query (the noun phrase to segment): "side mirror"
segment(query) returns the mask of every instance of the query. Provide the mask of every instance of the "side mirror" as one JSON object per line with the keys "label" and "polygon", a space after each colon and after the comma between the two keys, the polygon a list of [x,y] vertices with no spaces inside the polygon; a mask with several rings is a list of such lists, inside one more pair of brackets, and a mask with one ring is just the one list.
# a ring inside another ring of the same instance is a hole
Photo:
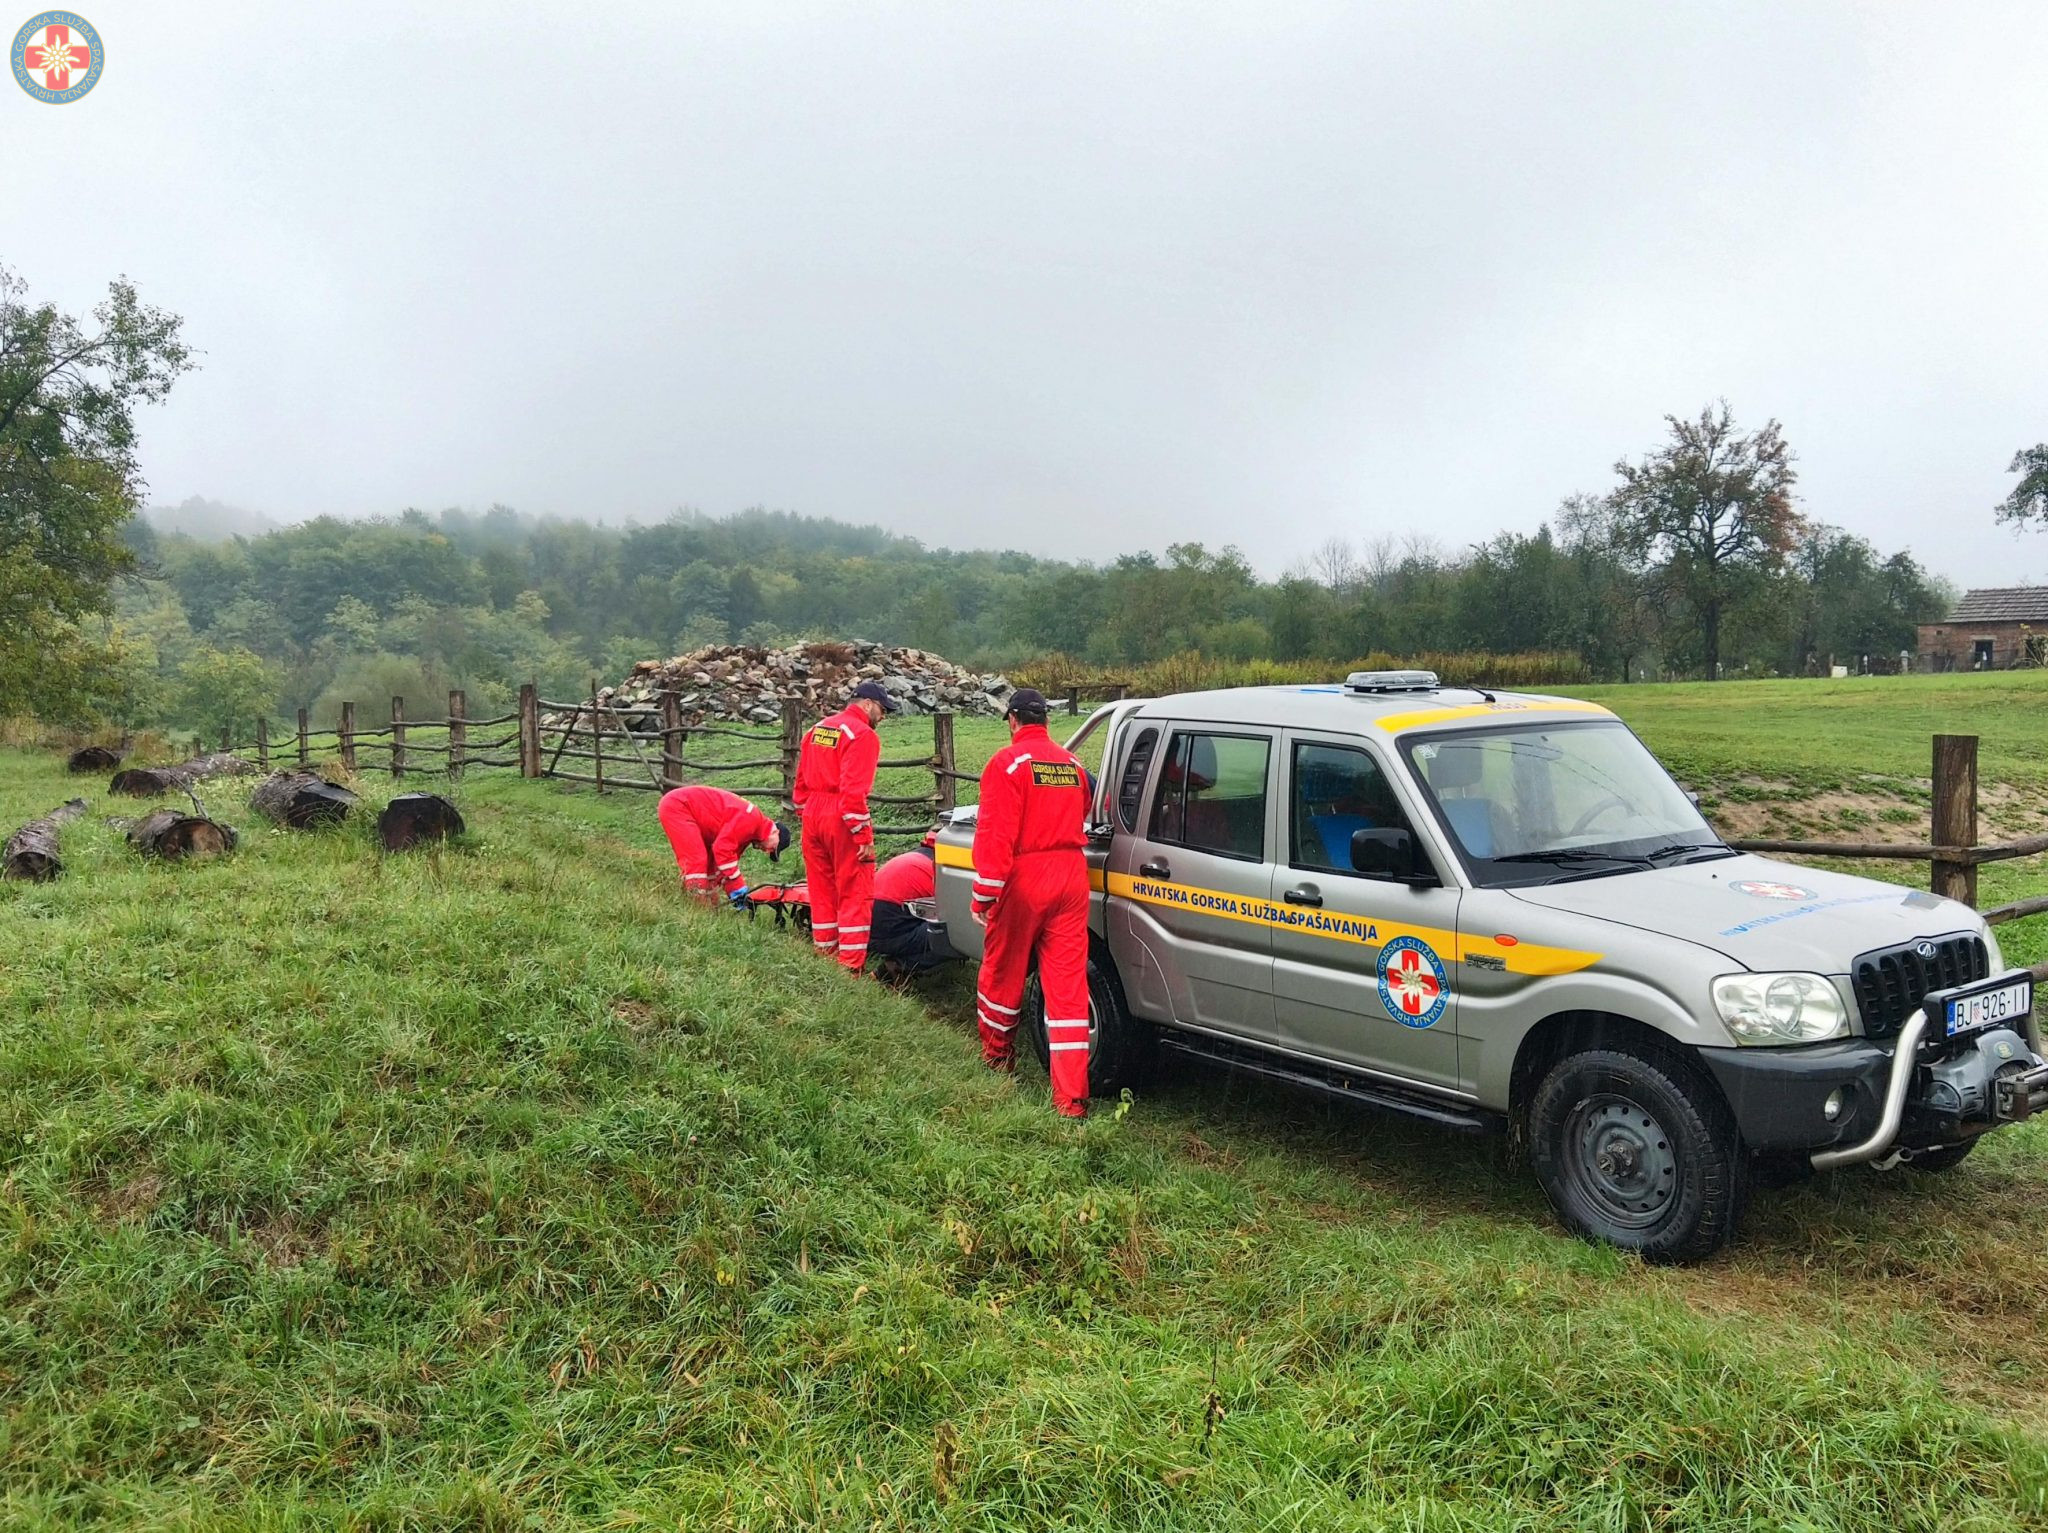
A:
{"label": "side mirror", "polygon": [[1699,809],[1701,802],[1701,796],[1698,790],[1681,785],[1686,799],[1695,809]]}
{"label": "side mirror", "polygon": [[1435,885],[1439,880],[1417,845],[1410,831],[1404,828],[1363,828],[1353,832],[1351,840],[1351,862],[1354,870],[1369,877],[1416,886]]}

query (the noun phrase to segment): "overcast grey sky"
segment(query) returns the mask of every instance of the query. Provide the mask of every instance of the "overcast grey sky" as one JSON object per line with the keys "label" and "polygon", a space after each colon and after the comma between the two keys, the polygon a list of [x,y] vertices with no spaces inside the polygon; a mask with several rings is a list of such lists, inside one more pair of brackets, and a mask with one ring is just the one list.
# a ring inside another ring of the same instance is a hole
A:
{"label": "overcast grey sky", "polygon": [[1765,3],[1051,4],[176,4],[83,0],[108,62],[92,95],[52,108],[0,80],[0,256],[42,294],[84,306],[120,271],[186,319],[205,366],[145,421],[145,462],[159,502],[199,493],[285,517],[464,504],[613,518],[764,505],[881,524],[933,542],[1095,558],[1184,538],[1239,543],[1270,573],[1332,533],[1427,532],[1453,545],[1540,520],[1659,437],[1661,417],[1725,395],[1745,422],[1777,415],[1800,456],[1805,509],[1975,584],[2048,576],[2048,539],[1993,528],[2012,452],[2048,436],[2047,4]]}

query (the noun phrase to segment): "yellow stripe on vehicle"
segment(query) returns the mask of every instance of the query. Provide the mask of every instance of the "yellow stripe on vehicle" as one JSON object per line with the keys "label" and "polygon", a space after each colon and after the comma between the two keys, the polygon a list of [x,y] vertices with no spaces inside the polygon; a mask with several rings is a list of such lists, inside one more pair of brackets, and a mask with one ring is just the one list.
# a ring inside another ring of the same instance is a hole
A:
{"label": "yellow stripe on vehicle", "polygon": [[1581,713],[1612,716],[1611,711],[1598,704],[1572,700],[1544,702],[1501,702],[1419,710],[1383,716],[1376,721],[1379,728],[1392,733],[1426,725],[1465,719],[1524,713]]}
{"label": "yellow stripe on vehicle", "polygon": [[[971,847],[957,846],[939,842],[933,848],[936,866],[973,870],[973,864]],[[1105,888],[1105,875],[1100,868],[1091,866],[1089,870],[1090,889],[1099,892]]]}
{"label": "yellow stripe on vehicle", "polygon": [[1108,894],[1167,909],[1266,926],[1275,930],[1374,947],[1400,937],[1415,938],[1460,963],[1473,954],[1496,960],[1507,972],[1545,978],[1573,973],[1595,965],[1603,954],[1521,942],[1504,945],[1485,935],[1462,936],[1447,930],[1389,920],[1286,905],[1269,900],[1115,874],[1107,877]]}

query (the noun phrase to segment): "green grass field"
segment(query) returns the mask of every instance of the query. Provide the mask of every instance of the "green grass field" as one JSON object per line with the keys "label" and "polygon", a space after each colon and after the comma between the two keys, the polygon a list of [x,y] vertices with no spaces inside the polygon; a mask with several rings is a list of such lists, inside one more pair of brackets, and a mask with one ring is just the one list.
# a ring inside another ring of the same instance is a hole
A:
{"label": "green grass field", "polygon": [[[246,813],[246,782],[204,794],[245,836],[234,859],[187,867],[142,865],[95,812],[67,837],[64,880],[0,891],[0,1527],[351,1529],[1559,1529],[2048,1530],[2048,1125],[2009,1130],[1947,1178],[1847,1173],[1759,1196],[1741,1244],[1702,1269],[1657,1271],[1561,1235],[1530,1178],[1479,1143],[1192,1067],[1078,1127],[1051,1117],[1042,1075],[999,1080],[978,1068],[965,975],[906,996],[840,977],[770,925],[683,907],[648,794],[605,795],[484,773],[453,790],[472,827],[462,845],[388,858],[361,827],[300,837],[267,831]],[[1700,760],[1728,779],[1825,771],[1816,747],[1742,755],[1742,716],[1795,720],[1796,701],[1643,688],[1611,699],[1662,750],[1675,713],[1700,711]],[[75,792],[51,754],[0,750],[0,827]],[[1882,748],[1903,775],[1925,718],[1905,708]],[[978,760],[997,733],[972,725],[960,745]]]}

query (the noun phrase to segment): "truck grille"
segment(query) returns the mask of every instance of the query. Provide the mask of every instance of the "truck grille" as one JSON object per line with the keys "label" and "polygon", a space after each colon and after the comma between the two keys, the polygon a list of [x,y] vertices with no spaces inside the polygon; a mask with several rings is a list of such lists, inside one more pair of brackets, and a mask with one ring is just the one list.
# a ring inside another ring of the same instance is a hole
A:
{"label": "truck grille", "polygon": [[[1851,979],[1865,1034],[1876,1038],[1895,1034],[1928,993],[1989,977],[1988,953],[1981,939],[1971,934],[1915,941],[1859,955],[1852,963]],[[1932,949],[1932,956],[1922,956],[1922,947]]]}

